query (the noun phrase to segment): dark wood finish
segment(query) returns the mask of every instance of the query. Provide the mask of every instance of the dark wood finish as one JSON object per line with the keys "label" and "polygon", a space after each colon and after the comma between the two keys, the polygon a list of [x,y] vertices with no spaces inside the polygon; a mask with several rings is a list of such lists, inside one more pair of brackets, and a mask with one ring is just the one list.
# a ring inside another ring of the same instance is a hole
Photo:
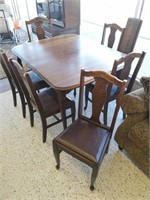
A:
{"label": "dark wood finish", "polygon": [[133,51],[139,34],[140,28],[141,30],[142,21],[141,19],[133,18],[128,18],[127,23],[125,29],[124,33],[123,31],[122,39],[121,39],[119,44],[118,46],[118,50],[125,53],[129,53]]}
{"label": "dark wood finish", "polygon": [[8,60],[6,54],[0,51],[0,58],[1,66],[3,67],[4,71],[5,72],[9,82],[11,89],[13,98],[13,102],[15,107],[17,106],[17,95],[18,91],[16,85],[9,69],[7,63]]}
{"label": "dark wood finish", "polygon": [[[0,53],[1,61],[2,67],[3,65],[4,71],[5,71],[10,84],[13,96],[14,104],[14,106],[17,106],[17,97],[16,95],[18,92],[21,100],[22,109],[22,113],[24,118],[26,117],[26,99],[24,95],[24,91],[23,91],[21,86],[17,78],[13,67],[9,61],[7,55],[4,53]],[[31,71],[29,71],[31,78],[34,84],[35,89],[39,91],[39,90],[44,88],[48,86],[45,81],[40,78],[35,72]]]}
{"label": "dark wood finish", "polygon": [[[37,13],[39,16],[43,16],[44,15],[45,17],[54,19],[53,24],[53,35],[58,35],[72,33],[79,34],[80,32],[80,0],[45,0],[44,2],[38,3],[40,2],[35,1],[37,6]],[[42,4],[41,3],[42,3],[45,8],[45,12],[43,13],[40,12],[38,7]],[[46,30],[49,32],[51,32],[51,28],[50,30],[48,26],[45,26]],[[51,6],[53,7],[51,10]]]}
{"label": "dark wood finish", "polygon": [[17,105],[17,96],[16,94],[18,93],[20,97],[22,108],[22,112],[24,119],[26,116],[26,111],[25,107],[26,105],[26,101],[22,90],[19,83],[18,82],[15,76],[14,72],[6,54],[5,53],[1,53],[0,55],[1,59],[1,63],[4,70],[5,71],[10,84],[12,92],[14,103],[15,108]]}
{"label": "dark wood finish", "polygon": [[[57,95],[55,91],[51,88],[46,89],[42,91],[39,93],[37,93],[33,82],[30,76],[30,72],[25,72],[24,70],[18,62],[14,60],[10,60],[13,65],[16,71],[16,74],[21,85],[27,100],[29,107],[30,114],[30,118],[31,126],[35,125],[34,124],[34,112],[36,111],[40,114],[43,130],[43,142],[46,142],[47,134],[47,128],[48,128],[61,122],[62,120],[63,119],[59,119],[56,115],[57,114],[60,112],[60,108],[59,104],[57,100]],[[67,109],[71,109],[71,114],[66,117],[67,118],[72,117],[72,121],[74,122],[75,118],[75,102],[66,97],[65,100],[65,108]],[[47,124],[47,118],[51,116],[54,116],[56,120],[56,121],[49,124]]]}
{"label": "dark wood finish", "polygon": [[[51,37],[52,37],[53,33],[53,27],[52,20],[47,18],[40,17],[36,17],[28,21],[25,21],[27,32],[29,38],[29,42],[31,42],[31,37],[29,29],[29,25],[34,25],[34,32],[39,40],[42,39],[44,39],[48,37],[48,36]],[[44,28],[43,24],[48,24],[50,27],[51,31],[51,35],[46,34],[46,32]]]}
{"label": "dark wood finish", "polygon": [[125,29],[125,28],[120,27],[119,25],[115,23],[109,24],[105,23],[104,26],[102,35],[101,44],[104,45],[106,38],[105,39],[106,35],[106,31],[107,33],[109,29],[110,32],[108,36],[107,43],[107,45],[108,47],[113,48],[115,41],[116,37],[116,33],[119,32],[120,32],[120,40],[122,37],[122,35]]}
{"label": "dark wood finish", "polygon": [[[127,54],[126,56],[119,59],[120,60],[115,60],[113,65],[111,74],[112,74],[118,77],[119,79],[124,80],[124,79],[128,80],[128,81],[125,88],[124,95],[130,92],[131,92],[134,83],[138,73],[141,67],[145,56],[145,52],[139,53],[132,52],[132,53]],[[110,97],[108,98],[106,103],[104,107],[104,124],[108,125],[107,124],[107,119],[108,105],[110,101],[116,100],[118,93],[118,88],[117,88],[113,86],[112,88],[108,88],[108,92],[110,93]],[[88,99],[91,103],[92,100],[89,97],[89,93],[92,93],[94,87],[94,83],[92,84],[90,84],[86,85],[85,94],[85,110],[87,107]],[[130,76],[131,70],[133,71],[131,77]]]}
{"label": "dark wood finish", "polygon": [[[86,39],[78,35],[71,34],[64,35],[29,43],[24,43],[13,48],[12,49],[13,53],[22,60],[34,71],[47,82],[50,86],[56,90],[58,94],[61,107],[61,112],[63,119],[64,117],[63,123],[65,129],[66,127],[66,122],[64,116],[65,116],[65,111],[63,108],[64,103],[63,100],[63,95],[59,93],[64,93],[71,90],[79,87],[80,83],[80,71],[82,67],[88,70],[101,69],[111,73],[112,66],[113,60],[123,57],[125,54],[107,47]],[[87,84],[93,80],[89,78],[86,81]]]}
{"label": "dark wood finish", "polygon": [[[64,151],[74,157],[85,163],[91,167],[92,167],[92,172],[90,189],[94,191],[94,184],[98,173],[99,167],[102,161],[105,154],[108,150],[109,145],[112,134],[119,109],[121,100],[123,94],[126,81],[122,81],[118,79],[110,74],[103,71],[89,71],[81,70],[80,90],[79,101],[78,119],[72,124],[64,131],[57,136],[53,141],[53,150],[55,158],[57,163],[56,168],[59,169],[60,167],[60,152]],[[107,100],[107,87],[111,84],[115,85],[120,88],[117,99],[116,103],[115,110],[110,126],[106,126],[100,122],[100,117],[102,109],[104,105]],[[86,77],[92,77],[95,81],[95,86],[93,90],[92,97],[93,97],[91,117],[89,118],[83,114],[83,105],[84,85]]]}
{"label": "dark wood finish", "polygon": [[[115,46],[116,42],[116,35],[119,31],[120,34],[120,37],[118,41],[119,42],[121,41],[123,33],[125,30],[125,28],[120,27],[118,24],[114,23],[109,24],[105,23],[103,29],[102,37],[101,42],[101,44],[106,46],[110,48],[113,48]],[[91,103],[92,101],[90,97],[89,99],[89,92],[92,92],[93,86],[94,88],[94,83],[91,83],[86,86],[87,88],[85,90],[85,105],[84,109],[86,109],[88,104],[88,99]],[[107,35],[107,39],[106,37]],[[109,60],[109,57],[108,58]]]}

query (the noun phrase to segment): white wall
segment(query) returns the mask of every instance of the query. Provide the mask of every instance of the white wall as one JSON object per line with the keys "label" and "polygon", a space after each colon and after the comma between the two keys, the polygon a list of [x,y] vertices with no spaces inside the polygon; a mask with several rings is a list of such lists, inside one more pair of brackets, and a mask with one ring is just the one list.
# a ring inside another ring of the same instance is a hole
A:
{"label": "white wall", "polygon": [[20,15],[20,24],[23,29],[27,29],[25,27],[25,23],[24,23],[25,21],[35,17],[37,16],[37,14],[35,0],[17,0],[19,13]]}
{"label": "white wall", "polygon": [[[12,9],[13,14],[14,18],[14,20],[18,22],[21,27],[21,28],[25,30],[26,29],[25,26],[25,20],[28,20],[37,16],[37,13],[35,0],[5,0],[5,3],[9,4]],[[16,13],[18,14],[15,14]]]}

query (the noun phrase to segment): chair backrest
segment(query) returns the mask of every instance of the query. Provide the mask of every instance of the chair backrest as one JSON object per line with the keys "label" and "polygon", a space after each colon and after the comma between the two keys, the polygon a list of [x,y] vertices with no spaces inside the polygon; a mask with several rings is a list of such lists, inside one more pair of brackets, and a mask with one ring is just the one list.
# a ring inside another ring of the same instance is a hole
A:
{"label": "chair backrest", "polygon": [[[124,28],[120,27],[119,25],[115,23],[109,24],[105,23],[104,26],[102,35],[101,44],[104,45],[106,43],[108,47],[113,48],[115,45],[117,40],[116,37],[118,33],[119,33],[118,42],[119,43],[122,37],[123,31],[124,33]],[[106,34],[108,38],[106,41]],[[110,31],[109,33],[107,32]],[[107,40],[107,44],[106,42]],[[117,45],[118,47],[118,44]]]}
{"label": "chair backrest", "polygon": [[[78,117],[93,123],[110,131],[111,132],[113,132],[114,127],[118,112],[119,108],[120,108],[121,98],[124,92],[124,86],[125,88],[126,81],[119,80],[118,78],[108,73],[101,70],[97,71],[86,71],[82,69],[81,71],[80,86],[79,105]],[[107,91],[107,87],[114,85],[115,85],[120,88],[117,99],[114,114],[112,118],[111,125],[109,126],[107,126],[101,123],[100,120],[100,116],[103,111],[102,110],[102,109],[107,101],[109,95]],[[84,86],[84,82],[86,77],[90,77],[94,79],[95,83],[92,93],[92,106],[91,117],[88,117],[83,114],[83,104]]]}
{"label": "chair backrest", "polygon": [[16,78],[19,83],[22,90],[26,98],[28,105],[30,105],[30,100],[28,91],[24,83],[23,78],[24,73],[26,72],[24,68],[15,60],[11,58],[10,57],[9,62],[10,62],[14,73]]}
{"label": "chair backrest", "polygon": [[142,21],[141,19],[133,18],[128,18],[126,26],[124,31],[122,35],[122,39],[120,41],[118,46],[118,50],[124,53],[128,53],[132,52],[135,46],[139,33],[140,29],[141,29]]}
{"label": "chair backrest", "polygon": [[[126,87],[125,93],[129,93],[132,89],[133,86],[138,73],[141,67],[146,53],[144,52],[140,53],[136,53],[132,52],[133,53],[130,53],[118,60],[115,60],[114,63],[111,74],[114,75],[118,77],[119,79],[124,80],[124,79],[128,80]],[[130,76],[131,73],[131,78]]]}
{"label": "chair backrest", "polygon": [[28,104],[30,105],[30,104],[37,109],[40,113],[43,112],[43,107],[39,99],[38,95],[36,91],[36,89],[30,77],[30,76],[16,60],[10,59],[10,61],[12,64],[14,68],[15,73],[18,79],[23,90],[27,100]]}
{"label": "chair backrest", "polygon": [[[52,19],[45,18],[41,17],[36,17],[28,21],[25,21],[27,31],[29,39],[29,41],[30,43],[32,39],[31,38],[31,32],[29,28],[30,25],[34,25],[32,27],[36,35],[39,40],[44,39],[48,37],[52,37],[53,34],[53,24]],[[45,24],[48,24],[50,27],[50,31],[52,34],[48,34],[48,32],[46,32],[43,25]]]}
{"label": "chair backrest", "polygon": [[2,51],[0,51],[0,62],[3,69],[7,77],[10,84],[11,84],[12,80],[12,76],[11,75],[8,67],[7,66],[5,60],[4,62],[5,58],[7,58],[5,53]]}
{"label": "chair backrest", "polygon": [[27,71],[24,75],[24,79],[23,79],[27,89],[30,97],[30,101],[33,107],[37,108],[35,109],[39,111],[39,113],[44,114],[45,114],[43,106],[38,95],[36,91],[36,89],[32,81],[28,72]]}
{"label": "chair backrest", "polygon": [[20,86],[15,76],[14,72],[10,63],[6,54],[3,52],[4,53],[0,53],[1,64],[5,72],[11,87],[11,88],[15,89],[13,88],[17,88],[18,91],[21,95],[22,93],[22,91]]}

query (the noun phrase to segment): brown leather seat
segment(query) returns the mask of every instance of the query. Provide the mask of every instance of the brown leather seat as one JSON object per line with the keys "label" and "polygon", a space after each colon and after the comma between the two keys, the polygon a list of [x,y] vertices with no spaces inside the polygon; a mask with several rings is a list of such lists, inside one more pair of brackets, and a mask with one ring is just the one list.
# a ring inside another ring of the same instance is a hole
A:
{"label": "brown leather seat", "polygon": [[[60,113],[60,106],[57,99],[57,93],[51,88],[45,89],[39,93],[37,93],[34,85],[30,76],[30,72],[24,72],[23,68],[19,64],[18,62],[14,60],[10,60],[16,72],[16,76],[17,76],[28,103],[30,115],[30,120],[31,126],[34,126],[34,112],[37,111],[40,115],[42,124],[43,132],[43,142],[46,142],[47,134],[47,128],[57,124],[58,123],[62,122],[62,118],[61,120],[56,114]],[[75,102],[67,97],[66,98],[65,105],[64,105],[66,110],[71,108],[71,114],[67,116],[67,118],[72,117],[72,121],[76,120],[75,119]],[[47,119],[47,118],[53,116],[56,120],[57,121],[48,124]]]}
{"label": "brown leather seat", "polygon": [[[111,75],[103,71],[94,71],[96,72],[81,70],[80,94],[79,97],[79,108],[78,119],[73,123],[65,130],[56,137],[53,141],[53,149],[57,164],[56,167],[58,170],[60,166],[60,152],[64,151],[69,154],[90,166],[94,170],[92,171],[91,184],[90,189],[93,190],[94,188],[94,183],[96,179],[98,172],[99,167],[102,161],[105,154],[108,150],[109,143],[111,138],[115,123],[117,115],[120,105],[121,98],[123,94],[126,81],[122,81]],[[118,100],[116,103],[114,115],[113,114],[111,124],[110,126],[106,126],[100,122],[100,118],[101,112],[107,98],[107,92],[106,88],[111,86],[113,84],[120,88],[118,95]],[[95,80],[95,86],[92,93],[93,97],[92,106],[91,117],[87,117],[83,112],[83,106],[84,84],[84,77],[93,77]]]}

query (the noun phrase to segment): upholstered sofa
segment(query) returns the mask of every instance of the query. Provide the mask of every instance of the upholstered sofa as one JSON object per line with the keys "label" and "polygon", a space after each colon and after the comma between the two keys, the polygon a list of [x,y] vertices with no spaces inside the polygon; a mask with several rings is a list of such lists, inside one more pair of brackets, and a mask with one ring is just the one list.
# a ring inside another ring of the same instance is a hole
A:
{"label": "upholstered sofa", "polygon": [[115,139],[118,144],[120,150],[124,149],[132,160],[134,160],[134,163],[146,174],[150,177],[150,154],[149,156],[150,150],[150,140],[149,119],[149,106],[146,101],[146,98],[144,88],[140,88],[124,96],[122,99],[121,107],[126,114],[126,118],[125,119],[118,128],[115,134]]}

